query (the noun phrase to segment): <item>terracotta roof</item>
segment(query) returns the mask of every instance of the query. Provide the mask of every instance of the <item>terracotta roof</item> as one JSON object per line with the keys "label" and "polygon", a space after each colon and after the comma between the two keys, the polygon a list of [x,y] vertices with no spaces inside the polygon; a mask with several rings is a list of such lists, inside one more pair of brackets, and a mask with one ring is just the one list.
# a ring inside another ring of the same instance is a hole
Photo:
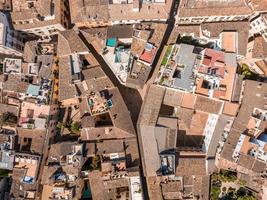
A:
{"label": "terracotta roof", "polygon": [[47,26],[51,25],[55,25],[61,23],[61,13],[62,5],[60,0],[56,0],[52,2],[54,2],[54,8],[55,18],[50,20],[42,20],[38,19],[38,16],[46,16],[50,15],[51,9],[52,4],[48,3],[47,0],[42,0],[36,1],[36,2],[32,8],[28,8],[28,4],[26,0],[12,0],[12,7],[11,18],[13,22],[23,20],[33,20],[33,23],[13,23],[14,28],[19,30],[35,28]]}
{"label": "terracotta roof", "polygon": [[25,138],[31,138],[32,140],[30,148],[31,153],[33,153],[41,155],[43,152],[43,146],[45,139],[46,130],[38,129],[25,129],[21,127],[17,127],[17,131],[19,138],[19,139],[23,140]]}
{"label": "terracotta roof", "polygon": [[240,22],[219,22],[207,23],[203,23],[199,26],[201,26],[201,31],[202,31],[206,30],[210,32],[210,37],[213,38],[219,38],[219,35],[224,31],[236,31],[237,33],[238,43],[237,41],[238,47],[238,51],[237,53],[241,55],[246,55],[246,53],[248,41],[250,25],[251,24],[247,21],[242,21]]}
{"label": "terracotta roof", "polygon": [[133,134],[127,132],[122,130],[115,127],[102,127],[94,128],[90,127],[92,128],[83,128],[81,131],[81,137],[80,135],[81,140],[86,141],[92,141],[108,139],[120,139],[129,138],[133,138]]}
{"label": "terracotta roof", "polygon": [[3,90],[6,91],[10,91],[19,93],[23,93],[26,94],[27,90],[29,84],[27,82],[21,81],[21,80],[20,76],[16,75],[10,74],[7,79],[3,83]]}
{"label": "terracotta roof", "polygon": [[105,189],[104,183],[102,179],[102,173],[97,171],[92,171],[94,172],[90,172],[88,176],[89,176],[89,180],[90,186],[92,193],[92,198],[95,199],[108,200],[108,195]]}
{"label": "terracotta roof", "polygon": [[222,113],[226,115],[232,116],[236,116],[238,111],[239,105],[240,104],[237,104],[229,102],[225,102],[224,105],[223,111]]}
{"label": "terracotta roof", "polygon": [[254,44],[252,52],[252,57],[255,58],[266,58],[267,56],[267,41],[266,43],[262,36],[259,36],[254,39]]}
{"label": "terracotta roof", "polygon": [[215,114],[219,114],[221,110],[222,106],[222,102],[211,99],[207,97],[205,97],[198,95],[195,103],[195,109],[201,111]]}
{"label": "terracotta roof", "polygon": [[96,143],[86,143],[86,149],[85,149],[87,157],[94,156],[96,153]]}
{"label": "terracotta roof", "polygon": [[110,109],[110,115],[112,119],[113,125],[117,128],[122,130],[130,134],[136,135],[135,134],[135,130],[130,116],[130,112],[129,112],[125,103],[118,89],[119,88],[113,88],[109,90],[110,94],[111,96],[112,94],[112,99],[113,105]]}
{"label": "terracotta roof", "polygon": [[108,26],[107,29],[107,38],[132,38],[133,34],[133,25],[128,25],[124,24],[122,25],[118,25]]}
{"label": "terracotta roof", "polygon": [[210,185],[210,176],[208,175],[204,176],[194,176],[193,181],[193,191],[192,191],[194,195],[194,196],[198,196],[203,200],[208,199],[210,198],[210,194],[209,187],[206,186]]}
{"label": "terracotta roof", "polygon": [[106,141],[100,142],[96,144],[97,149],[97,153],[102,154],[120,153],[124,153],[124,144],[123,140],[110,140]]}
{"label": "terracotta roof", "polygon": [[76,23],[96,21],[108,21],[109,19],[108,6],[108,0],[72,0],[70,3],[70,7],[71,19],[72,23]]}
{"label": "terracotta roof", "polygon": [[39,72],[38,76],[44,79],[48,79],[52,78],[50,77],[52,73],[52,65],[54,62],[54,56],[52,55],[38,55],[37,58],[37,64],[38,62],[41,66],[39,70]]}
{"label": "terracotta roof", "polygon": [[11,0],[0,0],[0,10],[9,11],[12,9],[12,4]]}
{"label": "terracotta roof", "polygon": [[155,47],[159,48],[159,47],[161,43],[167,27],[167,24],[161,23],[142,23],[142,26],[150,25],[149,26],[152,33],[151,37],[148,40],[148,42],[153,44]]}
{"label": "terracotta roof", "polygon": [[157,52],[157,48],[153,47],[152,50],[148,51],[149,50],[144,50],[140,57],[140,60],[144,61],[150,64],[152,64],[152,63]]}
{"label": "terracotta roof", "polygon": [[228,31],[224,31],[226,32],[222,32],[222,48],[227,52],[236,52],[237,48],[236,44],[237,44],[236,38],[237,40],[237,36],[236,32],[230,31],[232,32]]}
{"label": "terracotta roof", "polygon": [[158,118],[157,125],[163,127],[165,127],[173,129],[177,129],[178,121],[178,119],[174,117],[167,117],[159,116]]}
{"label": "terracotta roof", "polygon": [[188,130],[190,127],[191,121],[193,117],[194,111],[194,110],[186,108],[178,108],[177,111],[177,115],[179,119],[179,130]]}
{"label": "terracotta roof", "polygon": [[77,93],[76,86],[75,88],[74,84],[71,84],[71,78],[70,69],[69,58],[70,57],[67,56],[59,58],[59,96],[59,101],[62,101],[67,99],[74,98],[76,97]]}
{"label": "terracotta roof", "polygon": [[90,68],[82,70],[82,74],[83,74],[85,80],[94,79],[103,78],[101,77],[106,77],[106,75],[102,69],[101,66],[97,66],[97,67]]}
{"label": "terracotta roof", "polygon": [[150,199],[157,200],[163,200],[162,194],[161,183],[160,185],[161,179],[161,177],[155,176],[150,176],[152,177],[147,177],[146,179],[148,190],[148,194]]}
{"label": "terracotta roof", "polygon": [[80,31],[86,39],[94,48],[99,54],[106,45],[107,32],[107,28],[105,27],[100,27],[102,28],[85,29],[80,30]]}
{"label": "terracotta roof", "polygon": [[258,173],[260,173],[264,172],[264,171],[266,168],[266,163],[263,162],[258,160],[255,160],[254,164],[252,168],[252,170]]}
{"label": "terracotta roof", "polygon": [[[262,108],[265,104],[266,100],[263,98],[266,96],[267,92],[267,84],[265,83],[261,83],[256,81],[246,80],[245,82],[243,94],[243,98],[242,103],[237,116],[233,124],[222,152],[220,156],[228,160],[233,161],[232,155],[239,139],[241,133],[245,131],[247,129],[247,125],[249,121],[254,108],[256,107],[258,108]],[[245,167],[250,169],[252,167],[253,163],[251,165],[251,157],[249,156],[242,156],[242,159],[240,160],[240,164]]]}
{"label": "terracotta roof", "polygon": [[81,39],[73,29],[65,31],[59,33],[58,36],[58,40],[57,53],[59,57],[69,55],[75,53],[84,52],[88,52],[88,48],[85,45]]}
{"label": "terracotta roof", "polygon": [[197,97],[198,96],[190,93],[185,93],[182,100],[181,107],[187,108],[190,109],[194,109],[194,105]]}
{"label": "terracotta roof", "polygon": [[64,142],[53,144],[52,144],[50,149],[48,158],[48,162],[54,162],[56,158],[57,161],[61,160],[60,159],[60,157],[67,155],[71,153],[72,153],[72,149],[73,145],[77,144],[76,142],[72,142],[66,141],[68,142]]}
{"label": "terracotta roof", "polygon": [[200,136],[204,135],[204,130],[209,116],[208,114],[204,112],[200,112],[196,111],[193,115],[191,120],[190,127],[187,133],[185,134],[190,135],[202,135]]}
{"label": "terracotta roof", "polygon": [[225,72],[225,59],[224,52],[206,48],[204,53],[204,57],[201,64],[198,68],[198,72],[202,73],[209,74],[214,70],[215,71],[214,76],[216,73],[216,75],[221,77],[224,78]]}
{"label": "terracotta roof", "polygon": [[163,196],[164,196],[164,199],[182,199],[182,193],[183,187],[181,182],[179,181],[174,181],[176,182],[171,182],[163,183],[161,184]]}
{"label": "terracotta roof", "polygon": [[[79,108],[80,106],[81,117],[82,115],[81,120],[81,127],[84,128],[95,127],[95,124],[96,122],[94,117],[89,115],[90,114],[85,114],[84,116],[84,112],[86,112],[86,110],[84,110],[87,109],[87,113],[89,113],[89,110],[87,105],[87,101],[85,100],[82,101],[84,105],[85,103],[85,106],[83,106],[81,105],[82,103],[80,104]],[[85,109],[83,108],[85,107]]]}
{"label": "terracotta roof", "polygon": [[44,186],[45,185],[53,184],[53,181],[51,180],[56,171],[61,167],[57,166],[53,165],[54,166],[44,166],[42,175],[41,182]]}
{"label": "terracotta roof", "polygon": [[139,30],[138,38],[139,38],[143,40],[147,41],[151,35],[151,30]]}
{"label": "terracotta roof", "polygon": [[129,138],[125,139],[125,146],[127,147],[125,153],[126,151],[126,155],[131,155],[131,162],[129,164],[130,166],[128,167],[133,167],[140,166],[140,162],[139,151],[138,147],[137,138]]}
{"label": "terracotta roof", "polygon": [[183,97],[185,94],[185,93],[180,91],[169,89],[167,88],[164,96],[163,103],[164,104],[169,106],[176,107],[181,106],[183,98]]}
{"label": "terracotta roof", "polygon": [[210,16],[221,16],[242,15],[250,15],[252,12],[250,8],[241,0],[235,0],[231,2],[231,6],[229,6],[228,2],[220,1],[207,1],[187,0],[182,0],[179,5],[179,10],[180,10],[178,14],[179,17],[189,17]]}
{"label": "terracotta roof", "polygon": [[178,163],[176,169],[176,176],[180,176],[187,175],[185,176],[192,175],[206,175],[206,162],[204,158],[178,158]]}
{"label": "terracotta roof", "polygon": [[75,0],[70,2],[71,19],[72,23],[75,23],[81,26],[85,24],[95,23],[98,25],[103,25],[100,23],[110,23],[111,21],[132,20],[140,20],[144,21],[160,19],[166,20],[168,19],[172,3],[172,0],[166,0],[165,4],[151,3],[143,3],[141,7],[139,7],[138,11],[134,11],[133,9],[137,2],[122,4],[114,3],[110,3],[106,0]]}
{"label": "terracotta roof", "polygon": [[247,155],[242,154],[239,156],[238,163],[239,165],[248,169],[252,169],[253,165],[255,161],[255,158],[252,157]]}
{"label": "terracotta roof", "polygon": [[146,96],[144,101],[140,112],[140,116],[138,120],[138,124],[143,125],[151,126],[155,126],[157,121],[158,116],[162,102],[164,97],[164,92],[165,94],[164,88],[155,85],[151,85]]}
{"label": "terracotta roof", "polygon": [[115,21],[124,20],[143,20],[143,21],[147,20],[151,20],[160,19],[167,20],[169,17],[169,15],[172,3],[172,0],[166,0],[164,6],[163,4],[151,3],[142,3],[142,4],[139,11],[133,11],[133,4],[109,4],[108,8],[109,8],[110,21],[111,20],[117,20]]}
{"label": "terracotta roof", "polygon": [[253,11],[266,11],[267,6],[267,2],[263,0],[245,0],[249,3],[250,3],[251,6]]}
{"label": "terracotta roof", "polygon": [[37,50],[37,46],[38,44],[36,40],[32,40],[34,41],[29,41],[25,43],[23,54],[23,58],[25,62],[30,62],[28,63],[35,62],[36,57],[38,53]]}

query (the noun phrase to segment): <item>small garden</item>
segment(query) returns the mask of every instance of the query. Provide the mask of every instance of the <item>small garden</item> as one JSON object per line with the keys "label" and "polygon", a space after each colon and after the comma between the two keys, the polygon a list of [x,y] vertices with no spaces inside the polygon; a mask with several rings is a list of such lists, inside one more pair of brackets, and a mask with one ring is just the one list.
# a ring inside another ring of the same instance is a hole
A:
{"label": "small garden", "polygon": [[[224,200],[256,200],[256,197],[254,196],[252,192],[247,189],[243,187],[240,187],[237,191],[235,188],[231,188],[231,187],[226,191],[226,187],[225,190],[226,193],[225,194],[221,199]],[[223,189],[224,191],[224,188]]]}
{"label": "small garden", "polygon": [[59,122],[58,121],[57,128],[60,129],[67,128],[71,135],[72,134],[79,134],[80,132],[81,126],[80,122],[75,122],[71,120],[69,121],[64,125],[63,123]]}
{"label": "small garden", "polygon": [[210,199],[213,200],[256,200],[256,199],[252,192],[245,188],[246,182],[243,180],[239,180],[237,177],[237,173],[232,171],[226,170],[221,170],[217,173],[212,174],[211,179],[211,188]]}
{"label": "small garden", "polygon": [[249,65],[243,64],[242,63],[241,70],[241,74],[245,76],[246,79],[255,80],[259,79],[258,78],[258,75],[250,71],[249,67],[247,66]]}
{"label": "small garden", "polygon": [[161,65],[164,66],[167,64],[168,60],[172,50],[172,46],[168,46],[163,59],[162,60]]}

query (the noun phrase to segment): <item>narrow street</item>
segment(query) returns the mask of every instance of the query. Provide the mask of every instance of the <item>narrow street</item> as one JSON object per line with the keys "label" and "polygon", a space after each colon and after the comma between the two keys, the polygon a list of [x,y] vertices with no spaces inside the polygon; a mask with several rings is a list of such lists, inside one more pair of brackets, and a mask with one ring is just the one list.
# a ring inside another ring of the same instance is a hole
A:
{"label": "narrow street", "polygon": [[[48,121],[47,127],[51,127],[49,124],[50,120],[56,120],[52,118],[57,118],[57,116],[53,115],[51,115],[51,112],[53,108],[53,105],[56,106],[58,102],[57,103],[58,93],[58,77],[54,74],[56,73],[52,73],[53,87],[51,88],[51,92],[52,94],[50,100],[50,106],[51,106],[50,110],[50,114],[47,121]],[[49,153],[50,143],[50,139],[52,135],[53,126],[52,128],[48,128],[46,131],[45,138],[43,146],[43,153],[40,166],[39,167],[39,171],[45,173],[45,171],[43,170],[47,160]],[[58,71],[57,58],[56,56],[54,59],[54,62],[52,66],[52,72],[57,71]],[[40,184],[42,176],[42,174],[41,172],[40,175],[38,177],[38,181]],[[38,188],[40,192],[42,189],[42,188]],[[38,185],[40,185],[39,183]]]}
{"label": "narrow street", "polygon": [[[101,66],[103,70],[110,79],[115,86],[118,87],[123,98],[131,115],[135,128],[137,123],[138,118],[143,101],[145,95],[149,85],[153,83],[153,74],[157,66],[160,61],[161,54],[163,50],[165,45],[166,45],[174,27],[175,23],[175,17],[179,5],[179,1],[174,1],[172,7],[170,17],[166,24],[168,24],[162,41],[161,45],[158,50],[155,58],[153,62],[151,71],[147,82],[143,89],[139,91],[134,89],[128,88],[123,85],[119,82],[117,78],[110,68],[104,60],[101,55],[99,55],[90,43],[86,39],[83,34],[79,31],[78,35],[82,40],[87,47],[93,54]],[[147,187],[145,179],[143,175],[142,166],[142,162],[140,168],[141,171],[142,181],[145,199],[148,199],[148,194]],[[140,148],[138,143],[139,150]]]}

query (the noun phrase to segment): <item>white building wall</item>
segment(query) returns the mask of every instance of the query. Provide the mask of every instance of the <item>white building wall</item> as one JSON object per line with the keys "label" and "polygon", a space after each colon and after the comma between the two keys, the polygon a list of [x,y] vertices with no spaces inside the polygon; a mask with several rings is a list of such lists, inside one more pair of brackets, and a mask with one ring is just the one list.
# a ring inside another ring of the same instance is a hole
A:
{"label": "white building wall", "polygon": [[261,34],[267,43],[267,20],[261,15],[257,17],[252,20],[250,24],[250,36],[253,36],[255,34]]}
{"label": "white building wall", "polygon": [[20,30],[31,34],[34,34],[39,36],[52,35],[59,33],[57,32],[59,31],[64,31],[66,30],[64,26],[62,24],[58,23],[59,24],[55,24],[41,27],[36,28],[26,29]]}
{"label": "white building wall", "polygon": [[110,23],[113,25],[124,24],[134,24],[144,22],[165,22],[168,20],[166,19],[140,19],[136,20],[114,20]]}
{"label": "white building wall", "polygon": [[144,200],[144,198],[143,194],[141,181],[140,176],[132,176],[134,177],[130,177],[130,187],[131,199],[134,200]]}
{"label": "white building wall", "polygon": [[204,131],[205,139],[204,137],[203,151],[206,152],[208,150],[211,140],[213,136],[214,131],[218,120],[219,116],[215,114],[209,114],[209,115]]}
{"label": "white building wall", "polygon": [[18,56],[22,56],[22,54],[24,47],[23,38],[16,32],[11,29],[6,16],[4,13],[0,12],[0,52],[4,54],[13,54]]}

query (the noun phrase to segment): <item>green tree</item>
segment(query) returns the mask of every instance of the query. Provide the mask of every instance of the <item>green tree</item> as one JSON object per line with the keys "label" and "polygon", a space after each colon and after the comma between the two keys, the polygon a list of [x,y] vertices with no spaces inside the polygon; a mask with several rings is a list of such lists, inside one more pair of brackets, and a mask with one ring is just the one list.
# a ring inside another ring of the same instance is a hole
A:
{"label": "green tree", "polygon": [[0,179],[6,177],[10,176],[9,175],[10,170],[9,172],[9,170],[1,169],[0,170]]}
{"label": "green tree", "polygon": [[219,199],[219,195],[221,191],[220,187],[214,186],[212,186],[211,189],[211,195],[210,196],[211,200],[218,200]]}
{"label": "green tree", "polygon": [[236,172],[231,171],[227,170],[220,170],[219,176],[222,181],[231,182],[233,182],[237,180]]}
{"label": "green tree", "polygon": [[71,122],[70,130],[71,132],[76,134],[80,132],[81,124],[78,122],[73,122],[72,124]]}
{"label": "green tree", "polygon": [[249,191],[245,188],[244,187],[240,187],[236,192],[235,195],[237,200],[256,200],[256,199],[253,194],[253,193]]}
{"label": "green tree", "polygon": [[62,122],[58,122],[56,127],[59,129],[63,129],[61,128],[64,127],[63,123]]}
{"label": "green tree", "polygon": [[243,75],[248,79],[255,79],[259,76],[251,71],[250,70],[248,66],[249,65],[243,64],[242,65],[242,75]]}

